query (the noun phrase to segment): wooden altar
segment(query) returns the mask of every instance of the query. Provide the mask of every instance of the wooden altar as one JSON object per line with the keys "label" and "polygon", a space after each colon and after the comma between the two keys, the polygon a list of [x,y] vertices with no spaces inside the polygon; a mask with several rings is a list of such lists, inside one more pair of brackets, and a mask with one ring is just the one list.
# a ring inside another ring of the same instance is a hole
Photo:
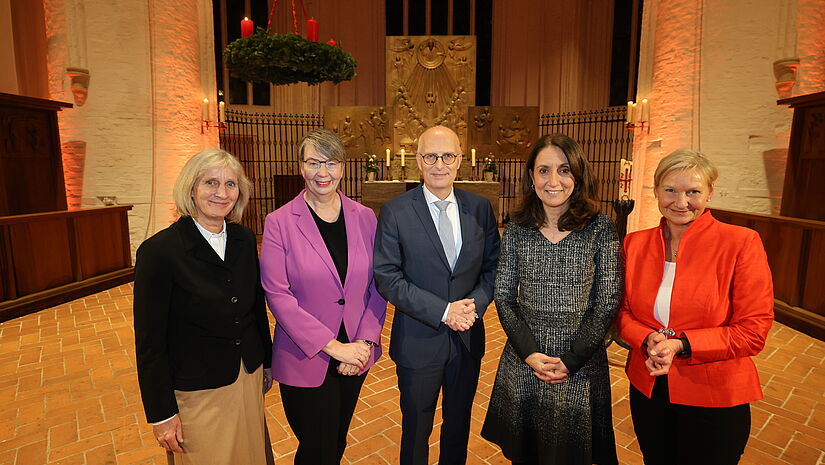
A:
{"label": "wooden altar", "polygon": [[[378,215],[380,211],[381,206],[389,200],[399,195],[420,185],[420,182],[408,181],[404,182],[400,181],[365,181],[362,185],[362,198],[361,203],[370,208]],[[500,206],[499,204],[500,182],[475,181],[454,181],[455,188],[464,190],[486,198],[491,203],[495,218],[499,217]]]}

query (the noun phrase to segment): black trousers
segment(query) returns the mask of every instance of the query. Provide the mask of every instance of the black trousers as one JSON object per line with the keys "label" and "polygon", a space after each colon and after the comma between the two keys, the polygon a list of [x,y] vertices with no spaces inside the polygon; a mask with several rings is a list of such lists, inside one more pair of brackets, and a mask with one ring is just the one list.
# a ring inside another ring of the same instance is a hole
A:
{"label": "black trousers", "polygon": [[672,404],[669,400],[667,376],[658,376],[650,399],[630,385],[630,408],[635,431],[646,465],[692,465],[696,464],[709,465],[733,465],[739,462],[749,438],[751,418],[749,403],[731,407],[701,407]]}
{"label": "black trousers", "polygon": [[441,426],[439,461],[439,465],[462,465],[466,463],[472,405],[478,382],[481,361],[471,355],[457,333],[450,332],[449,354],[444,359],[430,365],[415,369],[397,366],[402,422],[400,465],[428,465],[429,439],[433,427],[434,417],[440,390],[442,395],[442,416],[443,422]]}
{"label": "black trousers", "polygon": [[[357,376],[347,376],[337,373],[338,361],[331,358],[326,376],[321,386],[314,388],[297,387],[279,384],[285,415],[290,426],[299,442],[294,461],[295,465],[339,465],[346,447],[347,435],[361,389],[365,380],[367,373]],[[343,321],[336,339],[344,343],[349,343]]]}

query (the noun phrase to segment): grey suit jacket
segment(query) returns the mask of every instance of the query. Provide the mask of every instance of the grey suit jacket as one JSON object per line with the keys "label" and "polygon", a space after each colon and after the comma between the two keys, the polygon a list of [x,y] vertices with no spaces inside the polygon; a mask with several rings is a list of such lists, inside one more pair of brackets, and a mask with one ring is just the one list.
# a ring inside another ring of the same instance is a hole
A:
{"label": "grey suit jacket", "polygon": [[440,321],[449,302],[473,297],[479,317],[470,330],[458,333],[472,355],[479,359],[484,355],[484,331],[482,318],[488,305],[492,301],[500,238],[490,203],[485,198],[454,188],[461,224],[462,246],[454,270],[450,270],[443,248],[423,194],[423,187],[419,186],[387,202],[381,209],[375,242],[374,257],[375,282],[380,293],[396,307],[391,334],[390,356],[400,366],[416,368],[447,358],[450,329]]}

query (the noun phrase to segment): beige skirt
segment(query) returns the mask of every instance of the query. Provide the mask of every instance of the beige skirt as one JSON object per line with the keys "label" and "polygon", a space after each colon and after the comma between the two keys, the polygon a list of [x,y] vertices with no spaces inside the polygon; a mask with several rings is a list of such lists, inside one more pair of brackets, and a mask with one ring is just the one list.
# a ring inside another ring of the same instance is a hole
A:
{"label": "beige skirt", "polygon": [[175,391],[182,428],[184,453],[175,453],[173,464],[178,465],[262,465],[272,463],[271,445],[265,427],[263,384],[263,366],[249,374],[241,361],[238,379],[230,385],[214,389],[194,391]]}

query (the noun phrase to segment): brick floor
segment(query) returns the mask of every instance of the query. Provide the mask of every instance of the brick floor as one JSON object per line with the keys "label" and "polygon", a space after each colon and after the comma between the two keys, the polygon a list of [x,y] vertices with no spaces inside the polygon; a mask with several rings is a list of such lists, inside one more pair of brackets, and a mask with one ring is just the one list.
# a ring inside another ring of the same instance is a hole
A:
{"label": "brick floor", "polygon": [[[45,464],[113,465],[166,463],[144,420],[136,379],[131,311],[132,287],[128,284],[63,305],[0,324],[0,464],[34,465]],[[764,352],[756,359],[766,398],[754,404],[751,438],[742,463],[749,465],[815,465],[825,462],[825,344],[776,322]],[[400,417],[394,365],[386,356],[370,371],[353,421],[344,464],[397,464]],[[499,449],[478,436],[505,338],[492,307],[487,313],[488,353],[484,360],[473,416],[469,464],[507,464]],[[620,461],[624,464],[642,464],[629,413],[627,394],[628,383],[621,368],[626,352],[614,345],[609,350],[613,391],[614,419]],[[285,420],[277,388],[267,394],[267,420],[278,464],[292,463],[296,442]],[[437,425],[430,460],[437,458]],[[382,343],[387,344],[390,317]]]}

